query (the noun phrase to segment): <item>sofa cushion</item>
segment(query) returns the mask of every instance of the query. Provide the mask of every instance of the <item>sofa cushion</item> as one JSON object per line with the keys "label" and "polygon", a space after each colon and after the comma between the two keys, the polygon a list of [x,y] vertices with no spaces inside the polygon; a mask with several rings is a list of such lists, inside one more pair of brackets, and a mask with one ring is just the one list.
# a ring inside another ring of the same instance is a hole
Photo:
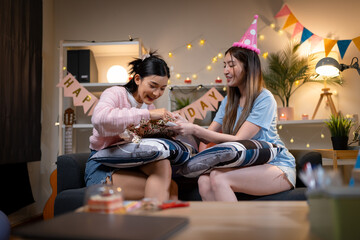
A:
{"label": "sofa cushion", "polygon": [[105,165],[118,168],[124,168],[133,167],[164,159],[170,160],[171,164],[176,166],[182,164],[196,153],[196,149],[189,144],[176,140],[172,140],[164,138],[143,138],[137,143],[130,143],[114,145],[101,150],[94,154],[90,159],[98,161]]}
{"label": "sofa cushion", "polygon": [[191,158],[179,169],[177,173],[183,176],[192,178],[208,172],[214,168],[221,168],[238,167],[256,165],[264,164],[273,159],[280,151],[282,147],[278,147],[277,145],[264,141],[250,140],[243,140],[236,142],[229,142],[218,144],[203,151]]}

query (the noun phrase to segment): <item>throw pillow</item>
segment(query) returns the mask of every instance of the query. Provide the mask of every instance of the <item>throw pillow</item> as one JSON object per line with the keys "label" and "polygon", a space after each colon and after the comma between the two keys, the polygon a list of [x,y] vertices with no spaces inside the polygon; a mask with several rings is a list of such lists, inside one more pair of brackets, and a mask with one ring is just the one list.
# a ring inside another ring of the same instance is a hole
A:
{"label": "throw pillow", "polygon": [[263,141],[253,140],[242,140],[238,142],[229,142],[218,144],[203,151],[191,158],[179,169],[177,173],[189,178],[196,177],[209,171],[215,168],[230,168],[264,164],[275,158],[278,153],[280,152],[281,148],[271,143]]}
{"label": "throw pillow", "polygon": [[196,152],[195,148],[189,144],[177,140],[173,140],[162,138],[143,138],[137,143],[129,143],[113,145],[104,149],[100,150],[89,159],[97,161],[105,165],[118,168],[126,168],[139,166],[148,163],[164,159],[170,160],[171,164],[175,166],[181,165],[193,156]]}

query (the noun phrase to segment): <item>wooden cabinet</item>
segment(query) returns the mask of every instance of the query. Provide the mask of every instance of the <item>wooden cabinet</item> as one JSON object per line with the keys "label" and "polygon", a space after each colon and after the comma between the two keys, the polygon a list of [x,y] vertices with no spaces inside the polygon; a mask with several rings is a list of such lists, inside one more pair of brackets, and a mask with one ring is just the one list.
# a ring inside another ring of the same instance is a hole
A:
{"label": "wooden cabinet", "polygon": [[[77,81],[90,92],[99,98],[101,94],[106,88],[117,85],[121,85],[124,83],[109,83],[107,76],[108,69],[115,65],[122,66],[128,73],[128,63],[134,59],[140,57],[146,52],[142,44],[141,40],[132,40],[134,41],[101,42],[60,41],[59,66],[59,83],[69,72],[76,77]],[[75,124],[73,124],[72,136],[73,152],[89,152],[89,138],[92,132],[91,117],[85,114],[82,107],[77,107],[73,105],[73,101],[71,97],[65,97],[63,88],[59,87],[59,115],[58,119],[59,131],[59,155],[64,153],[65,134],[64,117],[64,113],[67,108],[72,108],[75,112]]]}

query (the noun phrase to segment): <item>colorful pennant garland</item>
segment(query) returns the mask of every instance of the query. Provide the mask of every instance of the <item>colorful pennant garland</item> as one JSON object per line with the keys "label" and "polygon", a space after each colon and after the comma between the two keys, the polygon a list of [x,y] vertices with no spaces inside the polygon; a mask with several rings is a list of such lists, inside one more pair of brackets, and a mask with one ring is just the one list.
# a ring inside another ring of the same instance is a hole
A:
{"label": "colorful pennant garland", "polygon": [[331,39],[323,38],[315,34],[301,24],[295,16],[290,10],[286,3],[279,12],[274,17],[277,18],[287,16],[287,20],[282,28],[283,29],[287,28],[295,24],[295,27],[292,34],[292,39],[297,35],[302,32],[300,43],[301,44],[308,40],[311,45],[311,51],[323,40],[324,41],[325,55],[326,57],[330,52],[336,43],[337,44],[340,54],[342,60],[351,42],[353,42],[360,52],[360,36],[350,40],[335,40]]}

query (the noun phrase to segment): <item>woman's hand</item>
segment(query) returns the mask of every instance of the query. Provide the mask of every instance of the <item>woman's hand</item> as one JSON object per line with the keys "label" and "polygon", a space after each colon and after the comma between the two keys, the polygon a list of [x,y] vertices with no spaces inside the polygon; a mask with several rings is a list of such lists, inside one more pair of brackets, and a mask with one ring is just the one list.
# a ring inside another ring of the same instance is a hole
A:
{"label": "woman's hand", "polygon": [[176,120],[176,122],[182,122],[187,123],[188,122],[187,119],[186,119],[179,114],[177,113],[173,113],[173,116]]}
{"label": "woman's hand", "polygon": [[171,130],[175,132],[180,135],[190,135],[195,134],[195,129],[199,126],[194,124],[193,124],[189,122],[185,122],[177,121],[176,124],[178,125],[171,127],[169,127],[169,130]]}
{"label": "woman's hand", "polygon": [[155,109],[149,110],[150,116],[150,118],[151,120],[166,119],[170,117],[173,117],[173,114],[165,109],[166,108],[163,108],[159,109]]}

